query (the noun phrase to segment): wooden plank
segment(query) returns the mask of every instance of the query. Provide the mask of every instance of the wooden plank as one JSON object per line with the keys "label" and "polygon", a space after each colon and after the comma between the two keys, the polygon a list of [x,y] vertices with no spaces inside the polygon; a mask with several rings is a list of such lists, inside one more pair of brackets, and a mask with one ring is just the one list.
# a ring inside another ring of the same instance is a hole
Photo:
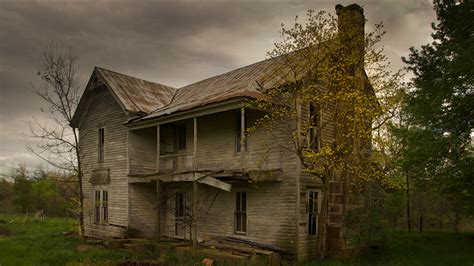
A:
{"label": "wooden plank", "polygon": [[210,176],[206,176],[201,179],[198,180],[199,183],[207,184],[207,185],[218,188],[225,191],[230,192],[231,192],[231,185],[225,182],[219,180],[215,178]]}

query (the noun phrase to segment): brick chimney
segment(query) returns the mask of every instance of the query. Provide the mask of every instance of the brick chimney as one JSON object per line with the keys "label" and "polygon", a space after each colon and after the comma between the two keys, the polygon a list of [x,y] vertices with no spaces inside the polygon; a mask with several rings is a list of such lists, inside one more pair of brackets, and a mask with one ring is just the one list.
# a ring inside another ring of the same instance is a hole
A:
{"label": "brick chimney", "polygon": [[[355,78],[350,80],[352,84],[345,89],[351,90],[363,90],[365,78],[364,69],[365,31],[364,32],[365,20],[362,8],[356,4],[345,6],[339,4],[335,7],[338,18],[338,38],[341,43],[344,55],[341,59],[343,64],[346,64],[347,74]],[[353,256],[355,249],[348,240],[347,230],[345,222],[345,214],[354,204],[354,202],[349,202],[349,194],[351,174],[346,171],[336,170],[329,183],[328,223],[326,237],[327,250],[330,257],[349,257]],[[355,141],[344,136],[347,132],[345,127],[342,126],[336,129],[336,144],[342,144],[343,143],[352,149],[356,149]],[[352,107],[351,103],[341,102],[338,107],[341,111]],[[346,117],[341,115],[338,119],[339,124],[344,125]],[[352,159],[352,154],[346,155],[348,160]]]}
{"label": "brick chimney", "polygon": [[338,35],[341,40],[347,47],[350,53],[358,53],[359,56],[363,56],[364,52],[365,26],[365,21],[364,12],[363,8],[356,4],[352,4],[344,7],[343,5],[339,4],[335,6],[335,7],[338,18]]}

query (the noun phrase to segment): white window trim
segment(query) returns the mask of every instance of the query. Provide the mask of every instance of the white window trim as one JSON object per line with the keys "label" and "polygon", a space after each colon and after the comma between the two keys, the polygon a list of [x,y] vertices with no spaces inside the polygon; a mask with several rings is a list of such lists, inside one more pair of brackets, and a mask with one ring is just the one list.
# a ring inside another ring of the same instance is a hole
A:
{"label": "white window trim", "polygon": [[[312,236],[314,237],[318,235],[319,230],[319,226],[318,222],[321,210],[322,193],[321,189],[315,188],[308,188],[306,194],[306,216],[308,220],[308,223],[306,227],[307,233],[308,236]],[[309,214],[310,216],[309,207],[309,198],[310,192],[316,192],[317,194],[317,209],[318,207],[316,214],[317,215],[316,222],[316,231],[314,235],[312,234],[310,234],[309,225],[310,227],[309,220]]]}
{"label": "white window trim", "polygon": [[[249,194],[247,190],[236,190],[233,196],[234,200],[234,210],[233,214],[234,218],[233,229],[234,234],[239,235],[247,235],[248,233],[248,215],[249,211],[248,210]],[[235,207],[237,198],[237,193],[242,193],[242,192],[246,193],[246,197],[245,214],[246,214],[245,225],[246,230],[245,232],[236,230],[236,211]]]}
{"label": "white window trim", "polygon": [[[99,163],[101,163],[105,162],[106,153],[105,150],[105,140],[106,134],[105,127],[101,126],[99,126],[98,129],[99,136],[98,139],[98,144],[97,146],[98,150],[97,159]],[[104,143],[101,145],[101,136],[100,131],[103,130],[103,137]],[[102,145],[102,159],[101,156],[101,147]]]}
{"label": "white window trim", "polygon": [[[174,199],[175,197],[174,204],[175,211],[174,218],[174,229],[173,236],[176,238],[181,239],[185,239],[186,237],[186,221],[185,223],[186,217],[186,193],[178,191],[174,193]],[[177,222],[176,215],[176,211],[177,205],[176,207],[177,200],[176,195],[179,194],[177,193],[182,194],[183,200],[183,214],[181,223],[183,232],[183,235],[178,235],[176,229]]]}
{"label": "white window trim", "polygon": [[[95,186],[94,188],[93,195],[94,199],[93,212],[93,223],[97,225],[108,225],[109,223],[110,211],[110,197],[108,188],[104,186]],[[104,219],[104,210],[103,206],[104,195],[104,191],[108,192],[107,193],[107,220]],[[97,205],[96,198],[96,193],[99,192],[99,209],[98,216],[99,214],[99,219],[97,219],[96,214],[96,203]]]}

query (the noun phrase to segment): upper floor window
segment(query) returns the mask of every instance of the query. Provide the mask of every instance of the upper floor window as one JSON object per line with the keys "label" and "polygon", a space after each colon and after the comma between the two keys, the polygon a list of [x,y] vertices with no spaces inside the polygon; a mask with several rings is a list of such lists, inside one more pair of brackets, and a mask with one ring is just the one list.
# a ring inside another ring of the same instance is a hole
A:
{"label": "upper floor window", "polygon": [[309,109],[310,115],[310,125],[308,141],[309,147],[313,149],[318,150],[320,146],[320,141],[319,137],[318,132],[320,129],[320,114],[319,110],[315,104],[314,103],[310,103],[310,111]]}
{"label": "upper floor window", "polygon": [[98,139],[99,137],[98,146],[98,160],[99,162],[103,162],[104,160],[104,155],[105,137],[105,132],[104,128],[99,128],[99,134]]}
{"label": "upper floor window", "polygon": [[243,126],[245,137],[244,135],[244,140],[242,143],[242,112],[238,112],[237,114],[236,112],[236,130],[235,135],[236,143],[236,152],[241,152],[243,146],[246,152],[248,148],[246,135],[247,127],[247,115],[245,112],[244,119],[244,128]]}
{"label": "upper floor window", "polygon": [[236,192],[236,206],[234,214],[234,232],[237,234],[246,234],[247,224],[247,192]]}
{"label": "upper floor window", "polygon": [[308,214],[308,234],[311,235],[316,235],[317,233],[317,226],[319,210],[318,199],[318,191],[314,190],[309,190],[308,193],[308,210],[307,208]]}
{"label": "upper floor window", "polygon": [[177,138],[177,145],[179,150],[185,150],[186,148],[186,142],[187,136],[186,129],[186,125],[181,125],[176,128]]}
{"label": "upper floor window", "polygon": [[108,221],[108,191],[106,190],[95,190],[94,207],[94,223],[98,224],[101,223],[107,223]]}

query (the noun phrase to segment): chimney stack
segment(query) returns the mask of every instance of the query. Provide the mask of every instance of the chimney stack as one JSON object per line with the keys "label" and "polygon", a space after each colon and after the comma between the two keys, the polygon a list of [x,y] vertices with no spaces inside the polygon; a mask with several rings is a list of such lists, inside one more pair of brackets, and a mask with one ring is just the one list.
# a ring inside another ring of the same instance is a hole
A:
{"label": "chimney stack", "polygon": [[365,21],[364,12],[363,8],[356,4],[352,4],[344,7],[343,5],[339,4],[335,6],[335,7],[338,18],[338,33],[339,37],[343,43],[348,49],[348,53],[353,55],[358,54],[356,56],[363,59],[365,43]]}

